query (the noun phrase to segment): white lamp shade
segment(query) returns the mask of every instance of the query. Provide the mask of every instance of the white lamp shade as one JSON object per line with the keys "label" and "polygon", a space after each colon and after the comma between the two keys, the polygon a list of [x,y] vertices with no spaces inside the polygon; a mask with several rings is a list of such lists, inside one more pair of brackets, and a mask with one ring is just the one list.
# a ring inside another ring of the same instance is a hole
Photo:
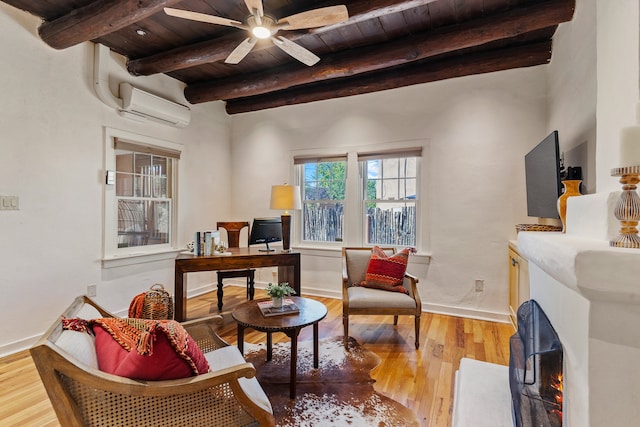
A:
{"label": "white lamp shade", "polygon": [[286,210],[301,209],[300,186],[284,185],[272,185],[270,208],[274,210]]}

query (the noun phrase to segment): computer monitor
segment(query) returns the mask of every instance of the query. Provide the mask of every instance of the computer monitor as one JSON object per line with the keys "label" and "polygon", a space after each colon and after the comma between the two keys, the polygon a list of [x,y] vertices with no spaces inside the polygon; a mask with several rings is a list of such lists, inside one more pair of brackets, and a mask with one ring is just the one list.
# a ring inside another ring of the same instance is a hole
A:
{"label": "computer monitor", "polygon": [[249,244],[252,245],[264,243],[266,244],[266,249],[259,249],[262,251],[269,252],[274,250],[269,247],[269,243],[282,241],[282,228],[281,219],[277,216],[272,218],[255,218],[253,221],[253,225],[251,230]]}

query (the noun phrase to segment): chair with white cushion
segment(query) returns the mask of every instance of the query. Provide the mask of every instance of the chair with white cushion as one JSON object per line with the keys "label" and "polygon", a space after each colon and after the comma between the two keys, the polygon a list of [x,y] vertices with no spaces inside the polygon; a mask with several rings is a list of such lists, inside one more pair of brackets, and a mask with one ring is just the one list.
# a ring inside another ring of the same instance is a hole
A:
{"label": "chair with white cushion", "polygon": [[[107,373],[99,370],[95,337],[85,332],[63,329],[60,317],[30,350],[33,359],[61,426],[217,426],[222,425],[273,426],[275,422],[270,402],[256,378],[254,365],[246,362],[236,346],[230,346],[215,333],[215,323],[220,323],[221,315],[181,323],[203,352],[211,368],[210,372],[184,378],[158,381],[136,380]],[[78,318],[88,320],[113,316],[86,296],[81,296],[62,314],[63,318],[71,319]]]}

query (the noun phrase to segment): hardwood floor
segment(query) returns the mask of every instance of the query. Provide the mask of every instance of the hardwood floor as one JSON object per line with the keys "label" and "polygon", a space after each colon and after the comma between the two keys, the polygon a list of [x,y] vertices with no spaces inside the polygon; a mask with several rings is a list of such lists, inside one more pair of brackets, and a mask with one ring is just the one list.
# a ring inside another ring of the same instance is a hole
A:
{"label": "hardwood floor", "polygon": [[[377,391],[405,405],[414,411],[424,427],[449,427],[451,422],[454,374],[463,356],[500,364],[508,364],[509,350],[509,338],[513,333],[512,325],[426,313],[421,316],[420,350],[416,351],[414,345],[413,318],[407,316],[401,317],[396,328],[391,316],[353,316],[350,323],[350,335],[381,358],[381,363],[372,373]],[[60,426],[29,354],[25,351],[0,359],[0,426]],[[225,323],[219,334],[230,343],[236,344],[236,327],[230,315],[231,309],[245,298],[245,287],[226,286],[223,311]],[[312,297],[323,302],[328,308],[328,315],[319,325],[320,338],[342,335],[342,306],[340,300],[317,297]],[[216,293],[209,293],[188,300],[188,317],[192,318],[218,312]],[[245,341],[255,343],[264,342],[264,334],[248,330],[245,334]],[[311,340],[312,328],[304,328],[298,340]],[[274,342],[289,340],[284,334],[274,334]],[[256,290],[256,298],[263,296],[261,290]]]}

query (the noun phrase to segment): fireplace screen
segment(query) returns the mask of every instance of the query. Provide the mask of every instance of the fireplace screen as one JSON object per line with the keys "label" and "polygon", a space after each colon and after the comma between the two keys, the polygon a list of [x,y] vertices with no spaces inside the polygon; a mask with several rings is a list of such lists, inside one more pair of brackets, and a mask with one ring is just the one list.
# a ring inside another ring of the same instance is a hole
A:
{"label": "fireplace screen", "polygon": [[514,420],[517,427],[562,427],[562,384],[563,354],[561,342],[547,317],[536,301],[530,300],[520,306],[517,313],[517,330],[510,340],[510,362],[509,371]]}

